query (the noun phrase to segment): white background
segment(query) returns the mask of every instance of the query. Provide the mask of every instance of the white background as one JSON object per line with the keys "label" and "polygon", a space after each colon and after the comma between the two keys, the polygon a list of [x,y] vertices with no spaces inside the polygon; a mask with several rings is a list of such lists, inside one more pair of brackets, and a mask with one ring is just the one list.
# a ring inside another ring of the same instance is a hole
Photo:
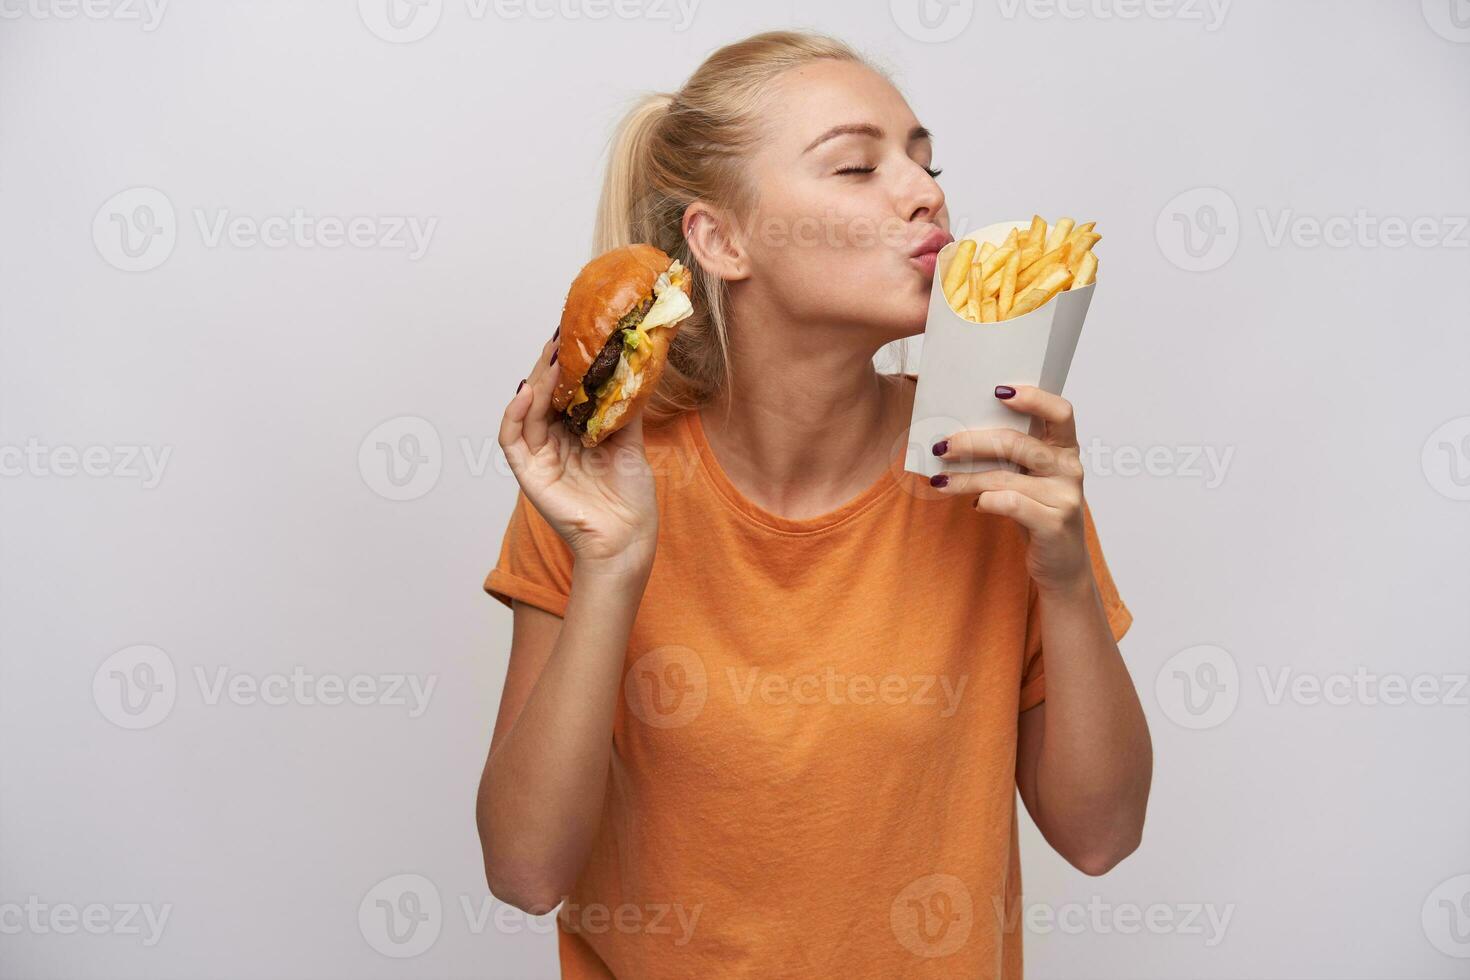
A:
{"label": "white background", "polygon": [[[543,18],[443,0],[394,33],[380,3],[178,2],[153,23],[144,7],[69,7],[7,0],[0,23],[0,520],[0,973],[7,977],[553,977],[547,921],[466,919],[486,902],[472,804],[506,661],[511,614],[481,592],[516,491],[493,440],[502,407],[556,322],[567,281],[586,257],[604,140],[628,97],[677,86],[714,47],[764,28],[801,25],[835,32],[889,66],[936,141],[956,230],[1037,212],[1098,220],[1104,272],[1068,386],[1092,467],[1087,491],[1113,573],[1137,620],[1122,647],[1148,709],[1157,759],[1144,847],[1104,879],[1080,876],[1025,828],[1028,975],[1041,978],[1445,978],[1469,976],[1470,708],[1465,707],[1470,583],[1470,231],[1470,7],[1462,0],[1193,3],[933,3],[926,29],[909,2],[700,3],[686,25],[672,5],[595,20],[574,4]],[[288,240],[278,247],[208,237],[220,216],[252,225],[299,210],[314,219],[405,216],[433,229],[426,250]],[[315,677],[387,686],[395,674],[434,684],[426,706],[211,698],[216,678],[286,676],[298,667]],[[1331,702],[1274,692],[1284,677],[1429,676],[1440,703],[1385,704],[1372,683]],[[377,898],[397,902],[405,886],[441,903],[407,944],[382,936]],[[116,219],[168,230],[156,196],[113,196],[141,186],[165,197],[175,232],[126,257]],[[154,718],[123,711],[117,677],[145,680],[153,665]],[[101,935],[59,932],[50,909],[97,904]],[[157,943],[120,922],[128,903],[170,910]],[[1393,245],[1368,224],[1420,218],[1422,243]],[[1359,216],[1340,246],[1312,241],[1308,223]],[[1174,927],[1125,935],[1131,905],[1173,917]],[[170,455],[151,482],[128,446]],[[87,476],[57,447],[101,447]],[[1153,449],[1151,472],[1127,463]]]}

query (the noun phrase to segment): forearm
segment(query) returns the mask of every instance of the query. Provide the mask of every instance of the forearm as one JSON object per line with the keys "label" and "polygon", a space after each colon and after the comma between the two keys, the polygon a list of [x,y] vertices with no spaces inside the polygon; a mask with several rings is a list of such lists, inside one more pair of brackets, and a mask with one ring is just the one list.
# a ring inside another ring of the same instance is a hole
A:
{"label": "forearm", "polygon": [[477,817],[489,880],[521,903],[551,907],[565,894],[586,858],[601,815],[609,766],[614,718],[630,630],[648,578],[646,569],[608,567],[579,563],[574,566],[569,600],[555,645],[521,711],[488,758],[477,802]]}
{"label": "forearm", "polygon": [[1084,582],[1067,591],[1040,594],[1041,640],[1045,657],[1046,703],[1044,734],[1036,768],[1037,797],[1047,838],[1065,855],[1086,855],[1090,864],[1109,867],[1136,848],[1142,829],[1151,780],[1152,760],[1150,736],[1136,692],[1116,644],[1094,581],[1089,574]]}

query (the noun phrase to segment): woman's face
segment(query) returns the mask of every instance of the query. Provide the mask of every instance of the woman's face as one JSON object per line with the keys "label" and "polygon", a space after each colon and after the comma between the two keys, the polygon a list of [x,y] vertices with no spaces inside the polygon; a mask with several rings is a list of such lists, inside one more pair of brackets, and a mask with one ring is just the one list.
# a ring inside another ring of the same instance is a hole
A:
{"label": "woman's face", "polygon": [[934,253],[951,239],[944,193],[930,172],[934,161],[930,139],[899,92],[880,75],[855,63],[825,60],[792,70],[779,78],[765,132],[751,158],[748,173],[758,191],[754,214],[743,217],[740,230],[750,259],[750,277],[735,286],[759,293],[763,301],[800,322],[869,329],[870,338],[880,343],[923,332],[934,271]]}

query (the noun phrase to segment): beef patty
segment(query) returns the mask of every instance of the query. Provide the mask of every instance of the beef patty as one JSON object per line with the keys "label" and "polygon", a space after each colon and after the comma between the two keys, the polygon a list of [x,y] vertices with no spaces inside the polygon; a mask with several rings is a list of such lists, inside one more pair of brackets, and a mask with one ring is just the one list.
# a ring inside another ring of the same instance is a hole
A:
{"label": "beef patty", "polygon": [[565,413],[570,428],[579,433],[586,431],[587,423],[597,410],[596,389],[613,376],[624,346],[623,330],[633,328],[640,324],[655,300],[655,296],[650,295],[621,319],[582,379],[582,386],[588,396],[587,400],[568,408]]}

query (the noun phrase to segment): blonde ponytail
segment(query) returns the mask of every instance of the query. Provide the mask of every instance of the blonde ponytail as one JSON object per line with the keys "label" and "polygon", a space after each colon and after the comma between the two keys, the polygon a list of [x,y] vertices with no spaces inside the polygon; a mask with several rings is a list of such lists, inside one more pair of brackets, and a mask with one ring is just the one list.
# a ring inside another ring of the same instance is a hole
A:
{"label": "blonde ponytail", "polygon": [[869,64],[843,42],[816,33],[776,31],[758,34],[713,52],[676,93],[653,93],[643,96],[628,111],[612,136],[593,238],[594,255],[636,241],[655,245],[692,270],[694,315],[683,321],[658,386],[644,408],[645,424],[654,427],[705,403],[729,383],[730,372],[730,329],[725,282],[699,267],[682,235],[683,211],[695,200],[706,200],[743,216],[754,201],[753,189],[743,180],[742,155],[756,138],[769,83],[789,69],[822,58]]}

